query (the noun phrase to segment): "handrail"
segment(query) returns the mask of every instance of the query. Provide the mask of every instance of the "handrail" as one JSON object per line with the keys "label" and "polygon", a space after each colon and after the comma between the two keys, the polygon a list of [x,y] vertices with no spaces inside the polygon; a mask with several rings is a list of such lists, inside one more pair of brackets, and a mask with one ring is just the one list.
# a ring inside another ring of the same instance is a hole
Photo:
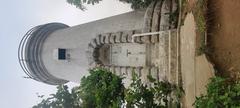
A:
{"label": "handrail", "polygon": [[157,35],[165,32],[170,32],[172,30],[165,30],[167,31],[163,31],[151,32],[143,33],[137,34],[133,34],[132,37],[132,43],[137,43],[134,41],[136,37],[147,36]]}
{"label": "handrail", "polygon": [[36,26],[38,27],[35,27],[29,30],[24,36],[21,40],[20,43],[18,50],[18,56],[19,62],[21,67],[25,73],[26,74],[30,77],[29,78],[36,80],[37,80],[31,73],[28,67],[27,66],[26,61],[27,63],[27,61],[24,55],[25,55],[25,50],[24,50],[26,46],[28,39],[34,31],[38,29],[40,26]]}

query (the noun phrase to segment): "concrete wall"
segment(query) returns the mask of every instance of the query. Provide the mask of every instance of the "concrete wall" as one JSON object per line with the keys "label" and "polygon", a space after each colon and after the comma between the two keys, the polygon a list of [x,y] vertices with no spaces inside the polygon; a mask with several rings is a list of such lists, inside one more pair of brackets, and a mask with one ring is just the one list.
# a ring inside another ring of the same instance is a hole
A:
{"label": "concrete wall", "polygon": [[[143,11],[135,11],[123,14],[92,22],[75,26],[69,28],[58,30],[51,34],[49,36],[45,41],[43,45],[42,52],[42,60],[49,73],[59,78],[75,82],[79,82],[82,76],[84,76],[88,74],[88,63],[86,53],[88,43],[95,37],[98,35],[96,34],[104,33],[121,31],[130,30],[142,29],[145,10],[141,10]],[[63,61],[54,59],[53,53],[55,48],[56,49],[59,48],[66,48],[68,53],[70,54],[70,60],[68,61]]]}

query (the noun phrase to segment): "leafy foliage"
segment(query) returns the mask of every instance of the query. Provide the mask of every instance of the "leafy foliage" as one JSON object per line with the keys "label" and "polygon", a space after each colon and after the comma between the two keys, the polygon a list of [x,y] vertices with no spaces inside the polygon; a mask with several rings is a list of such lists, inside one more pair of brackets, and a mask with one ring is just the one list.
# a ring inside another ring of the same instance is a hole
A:
{"label": "leafy foliage", "polygon": [[194,104],[196,108],[239,108],[240,106],[240,83],[235,81],[230,81],[227,79],[219,77],[214,77],[216,78],[212,78],[210,83],[207,86],[207,94],[196,98],[196,100]]}
{"label": "leafy foliage", "polygon": [[152,2],[157,0],[118,0],[125,3],[131,4],[131,8],[134,9],[138,9],[145,8],[149,5],[151,4],[149,3],[153,3]]}
{"label": "leafy foliage", "polygon": [[68,3],[77,7],[78,8],[82,10],[86,10],[86,6],[85,8],[84,4],[92,4],[93,5],[97,3],[97,4],[101,1],[103,0],[67,0],[67,4]]}
{"label": "leafy foliage", "polygon": [[[162,81],[160,82],[150,76],[148,76],[151,83],[147,85],[143,83],[139,77],[133,72],[133,78],[129,88],[125,89],[122,83],[122,78],[104,69],[96,69],[90,70],[90,75],[82,78],[80,86],[74,87],[71,92],[68,91],[68,87],[65,85],[61,85],[57,87],[58,90],[56,94],[52,94],[49,98],[41,100],[43,101],[37,105],[33,106],[33,108],[122,108],[125,104],[127,108],[133,108],[136,106],[140,108],[178,108],[180,105],[180,98],[182,94],[182,90],[166,81]],[[41,98],[44,96],[38,96]]]}
{"label": "leafy foliage", "polygon": [[65,85],[61,85],[57,87],[58,90],[56,94],[52,94],[49,98],[41,100],[43,101],[37,105],[33,106],[33,108],[119,108],[122,104],[124,101],[124,86],[122,83],[122,78],[121,78],[110,72],[106,70],[102,69],[92,69],[94,70],[90,70],[90,75],[81,79],[81,85],[73,88],[71,92],[68,91],[68,87]]}
{"label": "leafy foliage", "polygon": [[182,89],[181,89],[170,83],[166,81],[160,81],[162,82],[157,81],[150,76],[148,76],[149,79],[152,84],[153,85],[147,85],[142,83],[141,79],[140,79],[135,75],[133,75],[133,81],[128,89],[126,89],[126,95],[125,93],[126,99],[125,97],[127,104],[127,108],[134,108],[134,106],[136,106],[140,108],[176,108],[180,107],[180,97],[181,97],[183,92]]}
{"label": "leafy foliage", "polygon": [[124,86],[122,83],[122,78],[121,78],[110,72],[106,70],[102,69],[92,69],[94,70],[90,70],[90,76],[84,77],[82,78],[80,87],[79,88],[79,94],[83,102],[82,104],[84,108],[107,108],[120,107],[120,106],[124,101]]}
{"label": "leafy foliage", "polygon": [[[118,1],[126,3],[131,4],[131,8],[134,9],[138,9],[145,8],[152,2],[157,0],[120,0]],[[94,5],[99,3],[99,2],[103,0],[67,0],[67,4],[68,3],[75,6],[80,9],[82,10],[86,10],[86,7],[83,5],[87,4],[91,4]]]}
{"label": "leafy foliage", "polygon": [[[56,88],[58,89],[56,93],[57,94],[51,94],[51,97],[47,98],[48,99],[44,99],[37,105],[33,106],[33,108],[80,108],[80,102],[78,98],[77,99],[73,90],[71,94],[68,90],[68,87],[65,85],[60,85]],[[42,98],[43,98],[43,96],[39,97]]]}

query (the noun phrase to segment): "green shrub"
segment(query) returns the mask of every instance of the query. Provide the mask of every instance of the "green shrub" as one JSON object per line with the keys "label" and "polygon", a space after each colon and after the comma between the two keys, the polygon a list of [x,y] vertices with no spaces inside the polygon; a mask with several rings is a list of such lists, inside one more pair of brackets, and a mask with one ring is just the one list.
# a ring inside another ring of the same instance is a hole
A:
{"label": "green shrub", "polygon": [[196,108],[240,108],[240,83],[235,81],[230,81],[227,79],[220,77],[215,77],[213,78],[212,78],[210,83],[207,86],[207,94],[196,98],[196,100],[194,104]]}
{"label": "green shrub", "polygon": [[122,82],[122,78],[121,78],[110,72],[106,70],[102,69],[92,69],[94,70],[90,70],[90,75],[81,79],[81,84],[79,88],[79,95],[82,100],[82,104],[81,106],[85,108],[119,108],[122,104],[124,101],[124,86]]}
{"label": "green shrub", "polygon": [[166,81],[158,81],[154,79],[150,76],[148,76],[149,81],[150,79],[151,84],[147,86],[147,85],[142,82],[140,78],[138,78],[134,73],[132,81],[133,81],[128,89],[126,89],[125,96],[125,97],[127,104],[126,108],[136,108],[133,106],[137,106],[139,108],[180,108],[180,98],[181,98],[183,91],[182,93],[183,90],[176,86]]}
{"label": "green shrub", "polygon": [[154,79],[150,76],[148,76],[150,82],[148,86],[142,82],[140,78],[133,74],[133,78],[129,88],[125,89],[121,79],[124,79],[106,70],[98,68],[96,69],[90,70],[90,75],[82,78],[80,86],[74,87],[71,92],[68,91],[68,87],[65,85],[61,85],[57,87],[58,90],[56,94],[52,94],[51,96],[46,99],[43,99],[42,102],[32,108],[120,108],[124,106],[128,108],[134,108],[136,105],[140,108],[180,108],[180,99],[182,95],[182,89],[166,81],[158,81]]}
{"label": "green shrub", "polygon": [[[79,98],[76,97],[74,92],[69,92],[68,87],[65,85],[60,85],[56,87],[58,88],[56,89],[58,89],[56,93],[55,94],[51,94],[50,97],[46,98],[47,99],[42,99],[42,101],[36,105],[31,108],[81,108],[80,105],[80,103]],[[38,96],[39,98],[43,98],[44,96],[43,94],[42,96]]]}

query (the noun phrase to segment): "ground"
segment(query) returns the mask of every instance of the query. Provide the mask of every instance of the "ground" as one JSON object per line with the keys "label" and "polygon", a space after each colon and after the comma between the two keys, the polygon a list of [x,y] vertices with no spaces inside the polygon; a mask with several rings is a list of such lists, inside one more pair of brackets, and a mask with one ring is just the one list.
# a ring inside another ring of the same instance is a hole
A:
{"label": "ground", "polygon": [[200,96],[200,94],[202,94],[206,93],[206,89],[205,87],[208,82],[210,78],[214,76],[214,71],[213,67],[208,61],[205,55],[204,54],[199,56],[196,55],[196,35],[197,37],[196,28],[196,23],[194,19],[194,17],[192,13],[188,13],[182,27],[181,26],[180,39],[180,43],[181,49],[180,47],[181,63],[181,68],[182,78],[183,88],[185,92],[185,96],[183,98],[183,108],[190,108],[194,107],[192,106],[195,100],[195,97]]}
{"label": "ground", "polygon": [[240,37],[239,33],[240,29],[240,19],[239,21],[240,15],[240,0],[209,0],[209,9],[208,18],[210,19],[208,23],[209,24],[208,39],[209,46],[212,52],[210,53],[210,57],[212,61],[216,66],[219,72],[226,76],[238,76],[239,78],[240,66],[240,40],[239,42]]}
{"label": "ground", "polygon": [[[240,14],[240,0],[208,0],[207,4],[206,13],[204,13],[204,9],[198,7],[198,0],[187,0],[183,13],[185,20],[182,24],[180,38],[181,54],[181,69],[182,75],[183,87],[185,91],[185,95],[183,98],[183,107],[193,107],[192,105],[194,101],[196,96],[198,96],[202,93],[206,93],[205,86],[208,82],[208,79],[214,75],[214,73],[219,73],[224,76],[240,79],[240,41],[239,43],[240,36],[238,33],[240,30],[240,20],[239,22]],[[206,28],[206,32],[199,32],[202,27],[200,23],[200,30],[199,27],[199,22],[205,24],[201,22],[205,22],[207,24]],[[204,53],[198,54],[199,50],[206,42],[207,48],[201,51]],[[205,18],[204,20],[200,19],[201,15]],[[192,16],[192,12],[194,13],[194,17]],[[203,14],[199,14],[199,12],[203,12]],[[210,59],[211,63],[207,61]],[[212,64],[214,64],[214,69]]]}

